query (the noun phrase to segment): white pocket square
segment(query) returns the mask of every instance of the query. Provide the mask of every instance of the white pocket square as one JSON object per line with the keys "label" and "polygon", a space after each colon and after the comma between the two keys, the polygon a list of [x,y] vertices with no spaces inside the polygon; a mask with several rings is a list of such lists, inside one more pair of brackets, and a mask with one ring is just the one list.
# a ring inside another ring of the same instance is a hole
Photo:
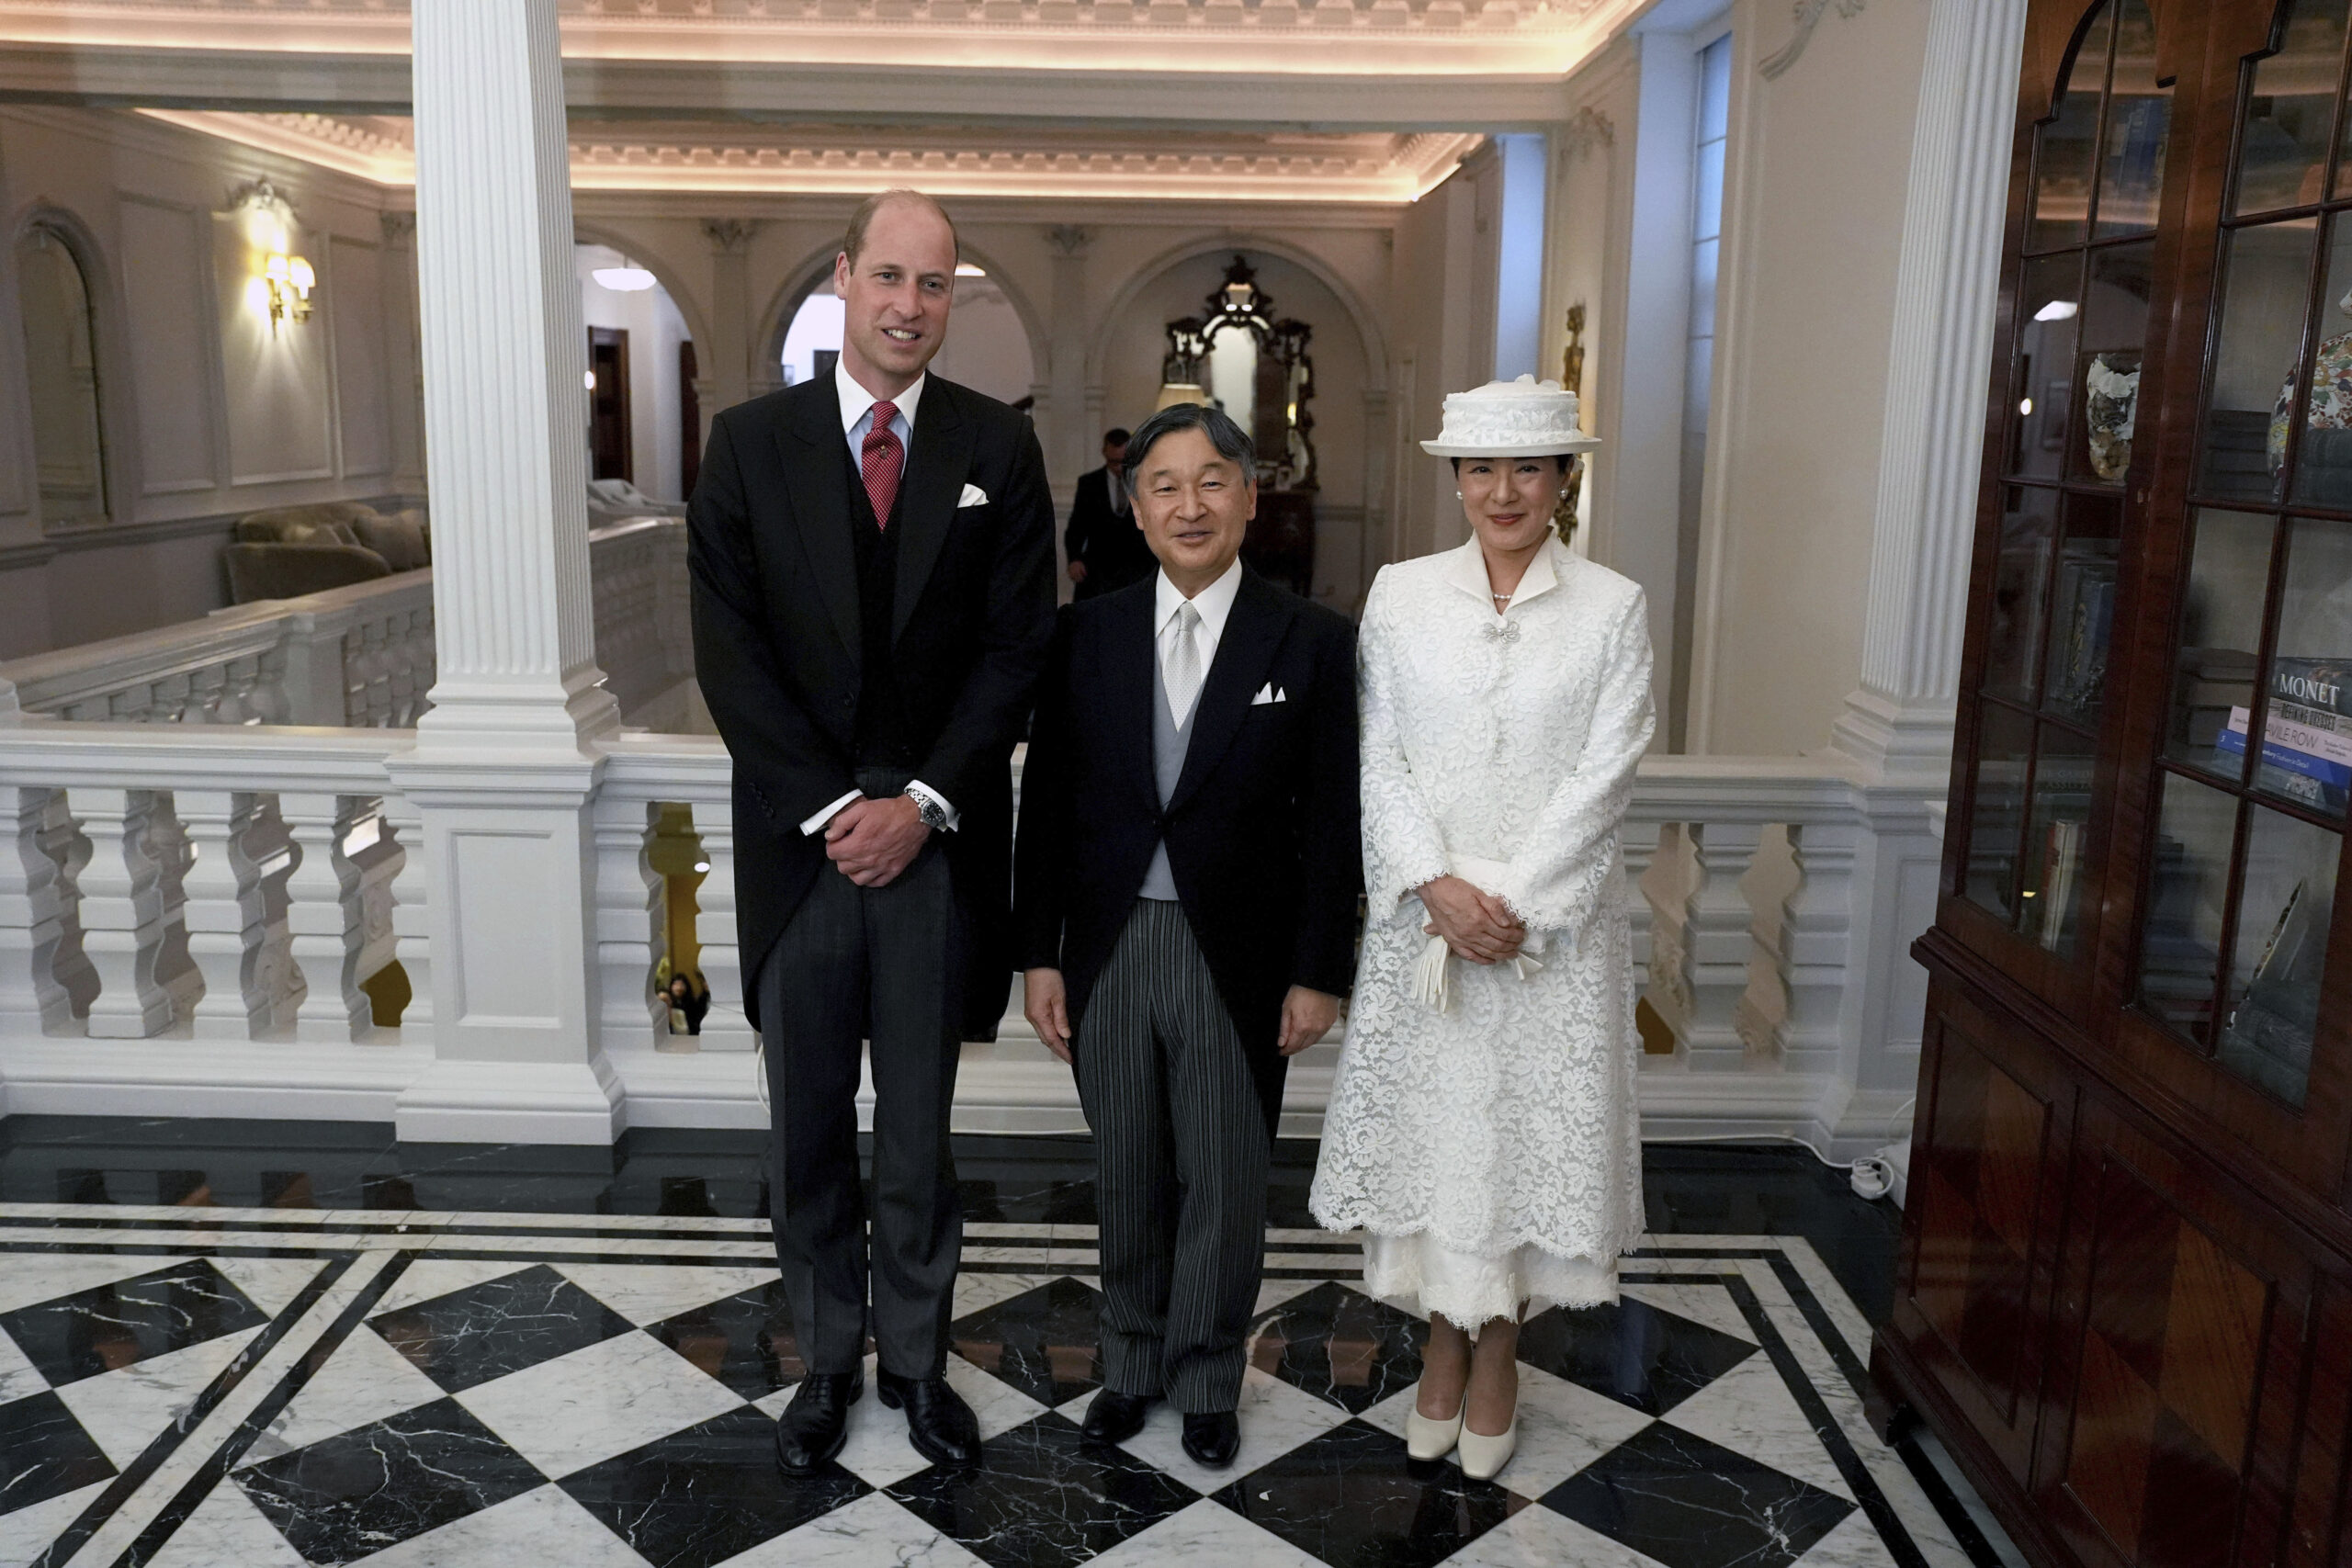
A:
{"label": "white pocket square", "polygon": [[1285,691],[1269,682],[1253,696],[1251,705],[1258,705],[1287,702]]}
{"label": "white pocket square", "polygon": [[957,504],[958,508],[988,504],[989,499],[988,493],[978,486],[967,482],[963,488]]}

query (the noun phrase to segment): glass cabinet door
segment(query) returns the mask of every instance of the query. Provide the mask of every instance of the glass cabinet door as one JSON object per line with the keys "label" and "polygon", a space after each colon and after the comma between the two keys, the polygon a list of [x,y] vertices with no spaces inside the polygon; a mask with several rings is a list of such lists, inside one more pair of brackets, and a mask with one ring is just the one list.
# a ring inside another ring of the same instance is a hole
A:
{"label": "glass cabinet door", "polygon": [[2022,258],[2013,297],[1995,579],[1976,708],[1962,897],[2061,962],[2080,956],[2097,739],[2108,703],[2108,672],[2124,522],[2124,485],[2139,434],[2139,391],[2149,338],[2156,222],[2172,123],[2172,90],[2156,80],[2154,24],[2146,0],[2104,0],[2086,17],[2051,114],[2035,128]]}
{"label": "glass cabinet door", "polygon": [[2148,845],[2133,998],[2139,1011],[2235,1079],[2291,1109],[2308,1099],[2352,770],[2352,172],[2347,172],[2345,78],[2352,0],[2291,0],[2269,53],[2243,73],[2218,239],[2218,264],[2188,502],[2188,537]]}

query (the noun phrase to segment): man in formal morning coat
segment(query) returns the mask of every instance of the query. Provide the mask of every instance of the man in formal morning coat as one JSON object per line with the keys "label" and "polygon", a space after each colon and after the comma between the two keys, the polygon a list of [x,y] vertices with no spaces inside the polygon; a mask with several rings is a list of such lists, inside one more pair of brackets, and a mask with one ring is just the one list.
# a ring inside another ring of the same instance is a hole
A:
{"label": "man in formal morning coat", "polygon": [[[943,1377],[962,1226],[947,1131],[960,1040],[992,1035],[1004,996],[1012,814],[1009,764],[1052,633],[1053,517],[1039,446],[1025,416],[974,390],[926,375],[947,325],[958,251],[952,223],[929,197],[899,190],[871,198],[854,218],[833,271],[846,317],[836,372],[729,409],[717,417],[688,513],[697,677],[734,765],[734,829],[745,992],[763,1041],[774,1122],[773,1233],[806,1377],[778,1424],[778,1460],[790,1473],[812,1473],[842,1450],[871,1322],[883,1403],[906,1408],[912,1446],[935,1463],[967,1463],[978,1455],[977,1421]],[[870,1255],[855,1135],[862,1042],[870,1039],[876,1091]]]}
{"label": "man in formal morning coat", "polygon": [[1235,1457],[1246,1330],[1260,1290],[1269,1159],[1287,1059],[1329,1032],[1350,980],[1361,877],[1353,627],[1343,618],[1257,577],[1238,558],[1257,500],[1250,440],[1221,410],[1186,403],[1155,413],[1132,436],[1126,479],[1159,570],[1151,579],[1064,611],[1043,683],[1024,773],[1015,880],[1026,1014],[1050,1049],[1072,1066],[1097,1144],[1103,1381],[1083,1423],[1090,1439],[1117,1443],[1134,1435],[1163,1395],[1182,1415],[1183,1448],[1198,1462],[1221,1467]]}
{"label": "man in formal morning coat", "polygon": [[1125,454],[1131,434],[1123,428],[1107,431],[1102,443],[1102,466],[1080,476],[1064,536],[1069,575],[1076,586],[1074,598],[1083,600],[1102,596],[1153,575],[1158,565],[1140,532],[1124,479]]}

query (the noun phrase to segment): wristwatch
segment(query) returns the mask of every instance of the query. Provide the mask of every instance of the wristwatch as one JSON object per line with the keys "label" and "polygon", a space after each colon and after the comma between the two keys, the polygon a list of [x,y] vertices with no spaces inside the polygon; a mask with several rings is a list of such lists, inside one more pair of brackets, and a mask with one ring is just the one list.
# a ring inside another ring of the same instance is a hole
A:
{"label": "wristwatch", "polygon": [[936,799],[911,790],[902,791],[904,795],[917,805],[920,818],[926,828],[935,831],[944,831],[949,824],[945,809]]}

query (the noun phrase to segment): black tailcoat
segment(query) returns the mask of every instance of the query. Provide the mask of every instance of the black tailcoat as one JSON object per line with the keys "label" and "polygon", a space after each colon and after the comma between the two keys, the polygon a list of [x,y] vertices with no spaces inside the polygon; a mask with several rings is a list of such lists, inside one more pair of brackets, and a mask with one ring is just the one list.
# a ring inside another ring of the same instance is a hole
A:
{"label": "black tailcoat", "polygon": [[1055,635],[1025,767],[1015,876],[1022,966],[1061,969],[1075,1026],[1134,906],[1162,834],[1187,918],[1250,1057],[1271,1130],[1278,1114],[1285,1061],[1277,1054],[1282,1000],[1293,984],[1343,996],[1351,982],[1362,876],[1353,628],[1344,618],[1245,571],[1196,705],[1184,767],[1163,811],[1152,761],[1156,579],[1065,609]]}
{"label": "black tailcoat", "polygon": [[[861,616],[846,445],[835,380],[828,375],[729,409],[717,417],[689,508],[689,559],[697,681],[733,761],[738,911],[747,1005],[756,1027],[757,971],[817,875],[831,872],[820,836],[803,836],[797,825],[854,788],[854,739],[862,678]],[[1008,922],[1012,819],[1009,755],[1021,736],[1052,632],[1054,594],[1053,510],[1038,443],[1026,415],[974,390],[931,376],[918,403],[896,514],[892,660],[918,777],[960,812],[960,828],[943,836],[958,902],[974,940],[965,994],[967,1038],[994,1038],[1012,956]],[[963,503],[974,486],[986,500]]]}

